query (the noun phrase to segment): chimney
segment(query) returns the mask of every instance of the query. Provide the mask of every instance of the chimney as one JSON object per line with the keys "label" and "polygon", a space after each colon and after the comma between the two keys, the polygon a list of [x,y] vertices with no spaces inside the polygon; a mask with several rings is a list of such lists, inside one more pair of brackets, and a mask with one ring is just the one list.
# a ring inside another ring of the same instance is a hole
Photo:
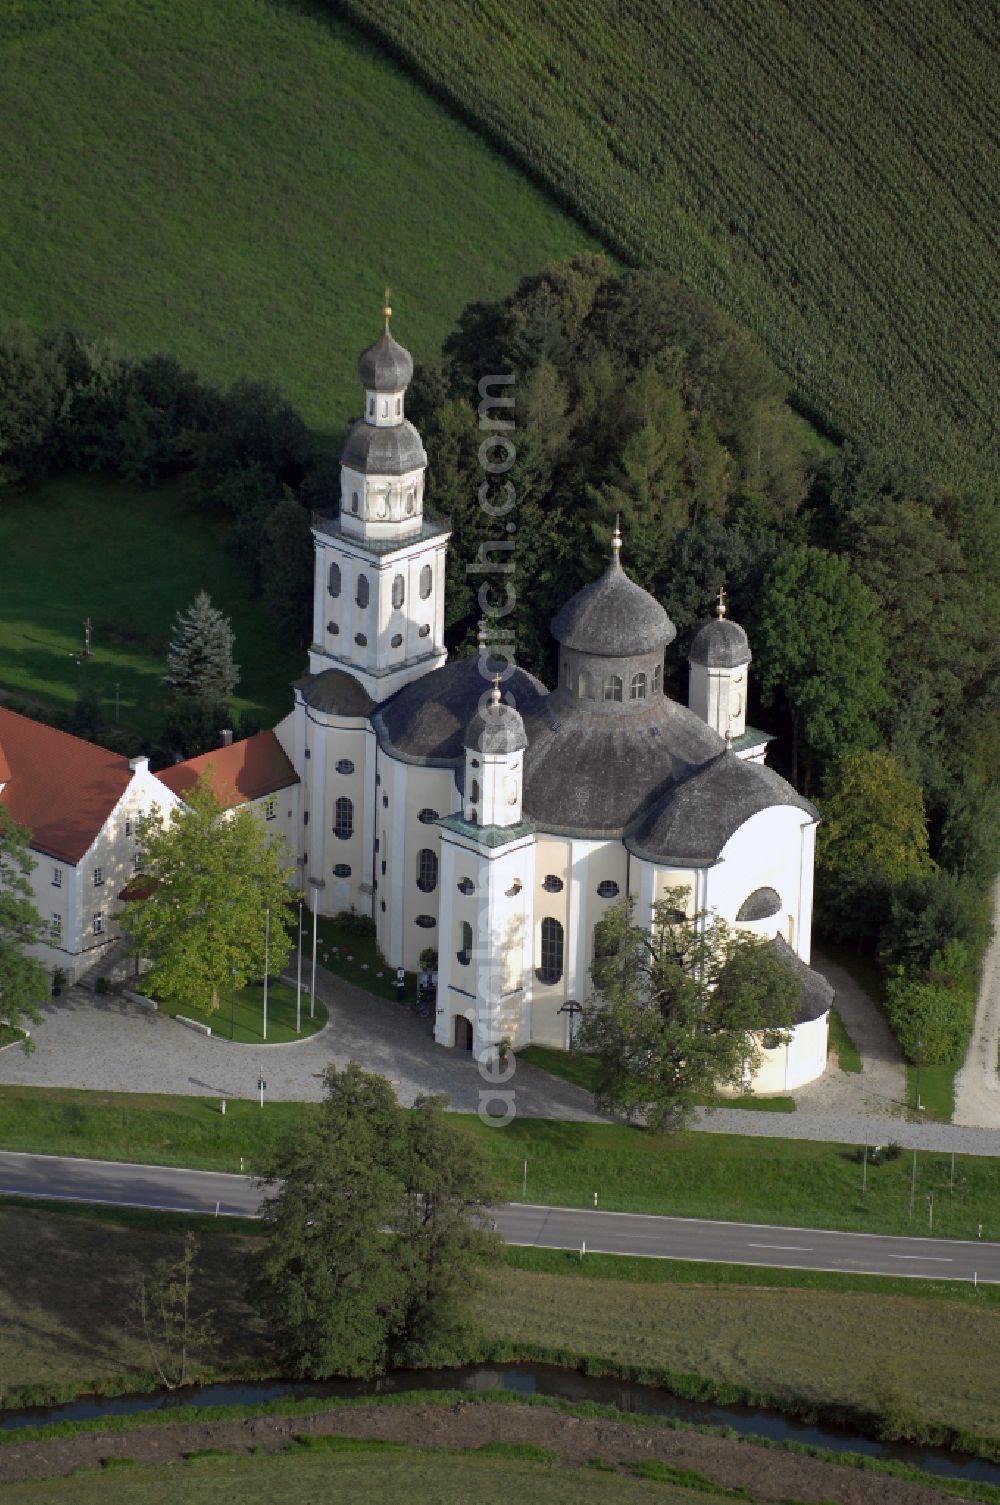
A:
{"label": "chimney", "polygon": [[226,728],[221,731],[221,747],[228,747],[232,745],[234,734],[232,728]]}
{"label": "chimney", "polygon": [[129,768],[133,774],[145,773],[149,771],[149,760],[148,756],[138,756],[129,759]]}

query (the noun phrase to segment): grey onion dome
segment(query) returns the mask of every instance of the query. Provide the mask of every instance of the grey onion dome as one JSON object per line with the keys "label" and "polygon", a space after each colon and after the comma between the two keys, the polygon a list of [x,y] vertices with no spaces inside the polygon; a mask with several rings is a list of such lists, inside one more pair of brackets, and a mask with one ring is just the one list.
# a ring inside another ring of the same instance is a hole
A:
{"label": "grey onion dome", "polygon": [[665,610],[653,596],[633,581],[621,567],[619,556],[621,537],[616,526],[611,563],[602,576],[578,592],[560,610],[550,624],[551,635],[566,648],[583,653],[613,657],[629,657],[664,649],[676,637],[676,629]]}
{"label": "grey onion dome", "polygon": [[711,667],[732,668],[751,663],[752,655],[747,636],[742,626],[728,618],[719,618],[703,624],[693,638],[688,655],[688,662]]}
{"label": "grey onion dome", "polygon": [[407,419],[386,427],[377,427],[359,418],[349,432],[341,453],[341,464],[359,472],[376,475],[398,475],[426,467],[427,459],[419,432]]}
{"label": "grey onion dome", "polygon": [[514,707],[506,704],[500,698],[499,688],[495,686],[490,702],[475,713],[467,726],[464,737],[464,745],[468,749],[480,752],[484,756],[505,756],[524,749],[528,746],[523,718]]}
{"label": "grey onion dome", "polygon": [[358,374],[362,384],[366,389],[382,392],[396,392],[406,387],[413,377],[413,361],[409,352],[394,339],[387,324],[381,336],[360,355],[358,362]]}

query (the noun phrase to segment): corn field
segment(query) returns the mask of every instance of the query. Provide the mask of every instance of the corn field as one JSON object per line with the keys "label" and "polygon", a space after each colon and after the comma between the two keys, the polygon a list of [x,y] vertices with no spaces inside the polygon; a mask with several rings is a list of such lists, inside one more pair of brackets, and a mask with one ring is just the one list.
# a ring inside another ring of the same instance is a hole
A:
{"label": "corn field", "polygon": [[798,405],[835,435],[865,442],[951,482],[981,481],[993,474],[992,408],[995,404],[997,281],[993,235],[1000,216],[993,8],[961,0],[564,0],[396,0],[390,8],[370,0],[339,0],[335,8],[378,36],[422,81],[517,161],[628,264],[659,265],[705,292],[755,333],[786,374]]}

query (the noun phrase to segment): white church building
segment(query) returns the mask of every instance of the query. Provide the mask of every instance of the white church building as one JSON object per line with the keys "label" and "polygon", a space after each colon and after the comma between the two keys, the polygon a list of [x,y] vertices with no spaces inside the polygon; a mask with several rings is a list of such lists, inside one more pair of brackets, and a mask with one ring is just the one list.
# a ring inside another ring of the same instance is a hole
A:
{"label": "white church building", "polygon": [[558,685],[551,690],[482,639],[478,656],[448,662],[444,641],[445,561],[450,529],[424,511],[427,454],[403,407],[413,365],[386,322],[384,333],[358,360],[366,406],[343,446],[340,514],[315,520],[314,624],[308,674],[296,684],[294,710],[274,731],[298,777],[298,858],[310,904],[324,915],[350,909],[372,916],[388,963],[414,970],[428,947],[439,956],[435,1036],[440,1045],[484,1051],[499,1044],[568,1047],[575,1005],[588,999],[597,923],[621,895],[634,895],[638,923],[649,925],[654,904],[669,888],[688,887],[691,906],[768,939],[793,957],[802,982],[801,1017],[788,1043],[766,1053],[756,1090],[797,1087],[825,1070],[831,987],[809,967],[816,809],[764,763],[768,737],[746,725],[746,694],[751,652],[744,629],[726,617],[723,601],[690,645],[689,707],[664,694],[664,651],[676,634],[665,608],[627,576],[617,531],[605,573],[566,602],[550,625],[559,656]]}

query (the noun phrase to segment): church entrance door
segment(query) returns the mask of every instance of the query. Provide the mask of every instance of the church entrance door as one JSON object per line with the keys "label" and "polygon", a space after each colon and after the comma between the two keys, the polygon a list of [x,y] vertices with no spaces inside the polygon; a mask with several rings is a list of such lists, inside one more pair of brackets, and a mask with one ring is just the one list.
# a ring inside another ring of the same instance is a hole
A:
{"label": "church entrance door", "polygon": [[471,1022],[462,1016],[456,1016],[454,1023],[454,1043],[456,1048],[471,1051],[473,1046],[473,1030]]}

